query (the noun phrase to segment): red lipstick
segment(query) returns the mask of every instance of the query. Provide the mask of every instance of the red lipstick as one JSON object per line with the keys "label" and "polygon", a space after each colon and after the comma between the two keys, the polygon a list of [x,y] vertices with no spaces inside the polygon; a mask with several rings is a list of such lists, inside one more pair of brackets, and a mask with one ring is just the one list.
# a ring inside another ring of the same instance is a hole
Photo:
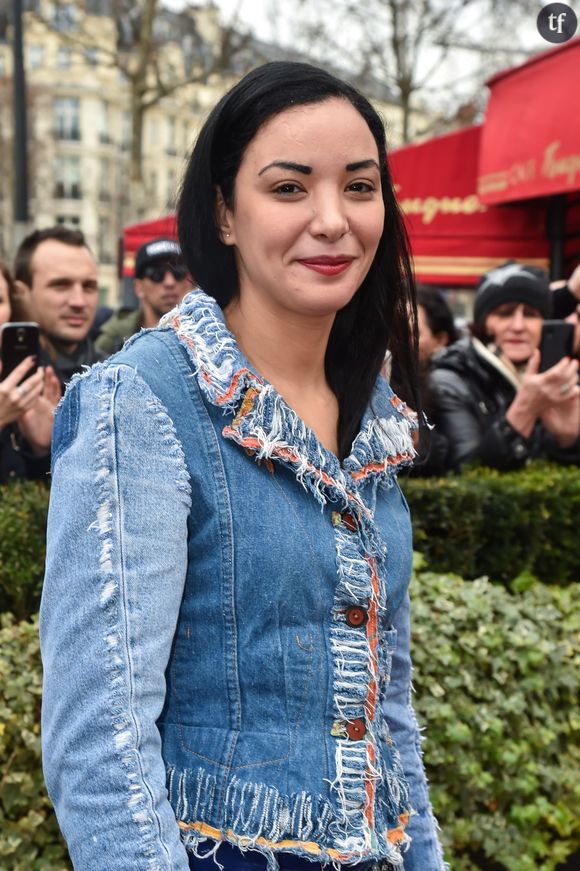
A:
{"label": "red lipstick", "polygon": [[300,259],[300,263],[304,266],[323,275],[330,276],[334,276],[343,272],[350,266],[354,259],[353,257],[349,257],[339,255],[334,257],[330,256],[322,256]]}

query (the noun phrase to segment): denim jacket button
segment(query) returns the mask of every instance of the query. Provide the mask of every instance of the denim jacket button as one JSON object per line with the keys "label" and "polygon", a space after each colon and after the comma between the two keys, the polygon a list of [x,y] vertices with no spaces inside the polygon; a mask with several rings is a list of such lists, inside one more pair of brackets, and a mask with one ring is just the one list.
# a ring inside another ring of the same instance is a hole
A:
{"label": "denim jacket button", "polygon": [[361,740],[365,737],[366,731],[366,722],[362,719],[356,719],[346,723],[346,729],[348,738],[353,741]]}
{"label": "denim jacket button", "polygon": [[358,606],[351,606],[345,610],[345,619],[347,624],[351,627],[356,628],[364,626],[367,622],[368,618],[368,614],[365,608]]}

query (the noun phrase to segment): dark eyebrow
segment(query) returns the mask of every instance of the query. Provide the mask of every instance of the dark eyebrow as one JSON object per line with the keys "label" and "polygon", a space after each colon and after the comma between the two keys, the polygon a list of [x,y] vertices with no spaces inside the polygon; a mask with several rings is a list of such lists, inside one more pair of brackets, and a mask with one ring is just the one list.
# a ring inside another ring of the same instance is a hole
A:
{"label": "dark eyebrow", "polygon": [[263,168],[257,175],[261,175],[269,169],[272,168],[278,168],[301,173],[308,175],[312,173],[312,167],[309,166],[286,161],[274,161]]}
{"label": "dark eyebrow", "polygon": [[380,171],[378,163],[373,159],[369,159],[360,161],[346,165],[346,170],[349,172],[353,171],[357,171],[360,169],[371,168],[373,167]]}
{"label": "dark eyebrow", "polygon": [[74,279],[64,276],[57,276],[47,282],[47,286],[50,286],[64,284],[72,284]]}

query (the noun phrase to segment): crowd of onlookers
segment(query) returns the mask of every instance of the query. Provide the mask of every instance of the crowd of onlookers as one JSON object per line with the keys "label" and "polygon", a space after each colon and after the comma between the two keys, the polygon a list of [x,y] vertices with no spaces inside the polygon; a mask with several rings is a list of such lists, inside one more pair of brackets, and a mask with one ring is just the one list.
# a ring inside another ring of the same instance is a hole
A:
{"label": "crowd of onlookers", "polygon": [[113,313],[99,308],[97,265],[81,230],[59,226],[31,233],[23,240],[16,254],[13,271],[0,259],[0,328],[7,323],[38,324],[39,338],[38,352],[25,357],[10,371],[0,372],[0,484],[14,478],[44,478],[50,469],[50,449],[54,412],[66,386],[73,376],[120,349],[125,339],[142,328],[155,326],[161,317],[175,306],[192,286],[176,242],[169,239],[157,239],[143,245],[136,254],[134,288],[139,304],[138,308]]}
{"label": "crowd of onlookers", "polygon": [[[475,461],[500,469],[518,468],[532,458],[545,458],[564,463],[580,463],[580,388],[578,384],[578,357],[580,353],[580,266],[568,280],[550,285],[543,270],[510,261],[483,276],[475,293],[473,321],[467,334],[460,335],[444,295],[433,287],[419,286],[417,297],[419,353],[423,406],[430,427],[427,438],[420,439],[415,474],[434,475],[460,470],[465,463]],[[139,306],[114,312],[98,305],[97,264],[80,230],[60,226],[31,233],[21,244],[16,254],[13,275],[5,262],[0,260],[0,325],[11,322],[38,324],[40,340],[38,353],[22,360],[12,371],[0,375],[0,484],[12,478],[44,478],[50,468],[50,446],[54,411],[68,382],[78,372],[118,351],[126,339],[142,328],[152,327],[179,302],[192,285],[177,242],[163,238],[146,243],[136,253],[134,287]],[[543,371],[539,348],[545,319],[568,319],[575,327],[573,353]],[[392,381],[397,384],[396,361],[392,361]]]}
{"label": "crowd of onlookers", "polygon": [[[423,462],[416,467],[419,474],[438,474],[460,470],[465,463],[475,461],[499,469],[516,469],[531,459],[542,458],[562,463],[580,463],[580,388],[578,384],[578,358],[580,354],[580,266],[575,270],[569,280],[551,285],[542,269],[509,262],[483,276],[475,293],[473,319],[467,336],[458,336],[451,313],[442,295],[432,288],[418,287],[419,350],[425,412],[433,427],[429,439],[418,448]],[[572,350],[553,365],[542,366],[540,347],[545,320],[565,318],[574,326]]]}

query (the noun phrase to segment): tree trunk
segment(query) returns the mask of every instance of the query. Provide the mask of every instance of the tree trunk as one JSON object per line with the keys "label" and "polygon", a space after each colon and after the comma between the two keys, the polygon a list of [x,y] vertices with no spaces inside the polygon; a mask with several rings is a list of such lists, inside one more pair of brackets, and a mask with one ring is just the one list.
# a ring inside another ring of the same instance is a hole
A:
{"label": "tree trunk", "polygon": [[146,195],[144,183],[143,164],[143,135],[145,112],[142,98],[139,93],[137,83],[133,83],[131,91],[131,136],[130,159],[129,208],[131,219],[138,221],[143,220],[146,215]]}

